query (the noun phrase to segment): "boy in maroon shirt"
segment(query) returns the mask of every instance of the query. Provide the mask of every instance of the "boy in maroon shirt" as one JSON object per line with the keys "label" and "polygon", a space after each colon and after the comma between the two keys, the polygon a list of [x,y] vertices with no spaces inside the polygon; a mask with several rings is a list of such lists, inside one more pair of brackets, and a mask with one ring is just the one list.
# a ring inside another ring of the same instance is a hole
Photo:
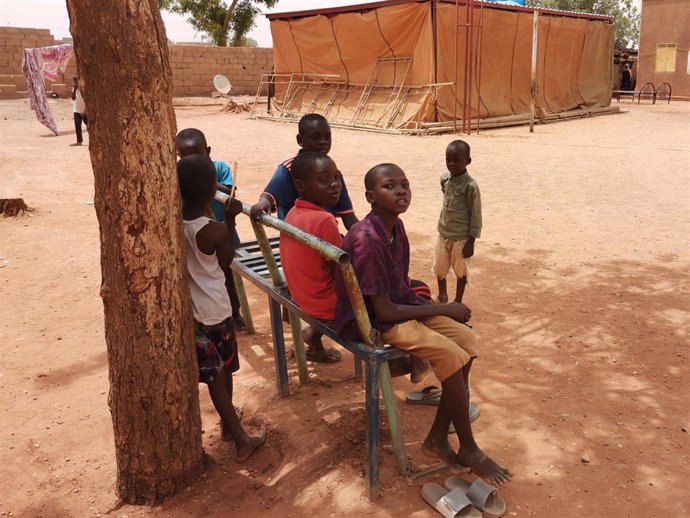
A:
{"label": "boy in maroon shirt", "polygon": [[[352,227],[340,247],[350,255],[373,327],[380,331],[384,343],[396,346],[430,362],[433,370],[442,384],[442,395],[434,422],[422,446],[423,452],[446,463],[452,474],[465,473],[468,467],[478,476],[495,484],[507,482],[512,476],[511,471],[499,465],[484,453],[475,442],[470,422],[466,382],[473,360],[478,354],[476,335],[472,329],[464,325],[472,312],[461,303],[443,304],[431,304],[421,299],[410,289],[408,280],[409,262],[409,243],[399,215],[407,211],[411,200],[409,183],[403,171],[395,164],[380,164],[369,171],[365,178],[366,197],[372,209],[366,217]],[[337,303],[336,308],[336,331],[345,338],[352,339],[359,337],[356,322],[341,276],[336,274]],[[459,452],[455,452],[448,441],[447,434],[451,421],[455,427],[460,444]]]}

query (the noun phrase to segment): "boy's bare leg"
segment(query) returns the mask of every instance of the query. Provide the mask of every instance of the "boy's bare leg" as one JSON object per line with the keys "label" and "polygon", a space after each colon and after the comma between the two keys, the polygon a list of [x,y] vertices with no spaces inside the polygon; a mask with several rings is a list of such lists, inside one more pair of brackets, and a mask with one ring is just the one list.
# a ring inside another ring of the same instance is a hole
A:
{"label": "boy's bare leg", "polygon": [[407,356],[399,358],[393,359],[388,361],[391,377],[393,378],[402,376],[411,373],[411,356]]}
{"label": "boy's bare leg", "polygon": [[432,368],[430,363],[426,360],[410,355],[410,379],[412,383],[419,383],[431,372]]}
{"label": "boy's bare leg", "polygon": [[464,276],[458,279],[457,280],[455,303],[462,303],[462,301],[464,294],[465,289],[467,282],[467,278],[468,277]]}
{"label": "boy's bare leg", "polygon": [[324,348],[322,341],[323,334],[315,330],[312,326],[307,326],[302,329],[303,340],[312,350],[317,351],[323,350]]}
{"label": "boy's bare leg", "polygon": [[437,278],[439,292],[438,299],[440,303],[447,303],[448,301],[447,286],[446,279]]}
{"label": "boy's bare leg", "polygon": [[[440,404],[432,427],[422,446],[423,450],[426,454],[443,460],[448,466],[452,474],[461,474],[469,468],[478,476],[496,485],[507,482],[512,476],[511,471],[499,465],[484,453],[475,442],[470,423],[465,378],[469,371],[470,363],[442,382],[442,392]],[[455,454],[447,439],[448,427],[451,421],[454,425],[460,444],[459,453]]]}
{"label": "boy's bare leg", "polygon": [[232,403],[232,375],[226,369],[222,369],[208,386],[209,391],[213,404],[221,418],[222,438],[229,435],[235,443],[237,452],[237,462],[243,462],[248,459],[255,450],[265,443],[265,430],[261,430],[259,434],[250,436],[245,431],[242,426]]}

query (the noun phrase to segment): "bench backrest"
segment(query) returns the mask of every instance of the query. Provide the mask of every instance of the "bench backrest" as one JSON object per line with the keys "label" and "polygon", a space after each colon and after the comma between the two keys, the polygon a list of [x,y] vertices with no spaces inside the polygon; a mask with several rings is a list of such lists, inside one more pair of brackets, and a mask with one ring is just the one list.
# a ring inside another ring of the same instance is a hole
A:
{"label": "bench backrest", "polygon": [[[376,334],[373,330],[354,270],[348,254],[339,248],[319,238],[268,214],[263,214],[258,222],[250,219],[257,240],[273,283],[277,287],[284,287],[286,283],[284,277],[277,264],[263,226],[278,230],[281,234],[285,234],[315,250],[324,257],[331,260],[340,268],[350,302],[352,306],[363,342],[372,348],[377,345]],[[251,206],[243,202],[243,211],[248,217]]]}

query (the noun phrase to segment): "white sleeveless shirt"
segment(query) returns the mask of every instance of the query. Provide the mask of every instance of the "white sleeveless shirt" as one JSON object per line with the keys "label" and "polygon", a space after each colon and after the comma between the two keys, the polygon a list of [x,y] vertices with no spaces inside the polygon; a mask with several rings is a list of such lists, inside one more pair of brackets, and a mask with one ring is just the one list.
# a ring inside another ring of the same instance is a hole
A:
{"label": "white sleeveless shirt", "polygon": [[207,255],[200,251],[197,245],[196,238],[197,233],[212,220],[207,217],[202,217],[192,220],[183,220],[184,230],[188,248],[187,259],[187,266],[189,274],[189,282],[194,318],[205,325],[212,325],[220,323],[232,315],[232,309],[228,293],[225,284],[225,276],[218,262],[217,254]]}

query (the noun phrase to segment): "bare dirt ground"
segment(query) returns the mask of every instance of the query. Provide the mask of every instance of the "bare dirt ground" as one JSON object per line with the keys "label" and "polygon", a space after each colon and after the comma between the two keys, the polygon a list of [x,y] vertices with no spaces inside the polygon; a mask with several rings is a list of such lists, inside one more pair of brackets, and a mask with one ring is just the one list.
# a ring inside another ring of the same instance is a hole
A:
{"label": "bare dirt ground", "polygon": [[[473,397],[483,411],[474,428],[480,445],[517,474],[500,492],[506,498],[510,517],[681,517],[690,515],[689,469],[690,377],[688,370],[690,323],[690,103],[639,106],[624,102],[627,113],[536,127],[533,136],[523,126],[470,136],[473,160],[471,171],[482,189],[485,225],[466,298],[485,351],[473,370]],[[277,398],[265,297],[249,288],[258,335],[240,335],[242,369],[236,378],[236,402],[244,408],[246,424],[269,426],[267,447],[243,466],[234,462],[232,446],[219,440],[218,422],[205,389],[201,390],[204,445],[211,462],[201,481],[157,507],[116,507],[114,446],[107,400],[108,378],[100,298],[99,242],[88,147],[68,147],[75,140],[68,100],[54,104],[61,134],[55,138],[36,121],[25,100],[0,102],[3,147],[0,157],[0,197],[23,197],[37,212],[22,218],[0,218],[0,515],[5,516],[315,516],[435,516],[419,494],[423,481],[444,482],[444,473],[414,483],[397,475],[385,431],[381,456],[383,497],[371,505],[363,493],[363,389],[354,382],[351,357],[336,365],[311,365],[314,382],[300,388],[292,365],[292,396]],[[391,160],[405,168],[413,188],[413,205],[404,218],[413,248],[412,274],[433,284],[429,266],[441,196],[438,184],[449,136],[407,137],[335,129],[332,155],[344,173],[359,216],[366,214],[362,179],[369,166]],[[240,163],[239,197],[254,201],[277,164],[295,153],[295,125],[248,119],[247,115],[221,113],[218,106],[178,106],[178,128],[194,126],[206,132],[214,157]],[[415,472],[434,464],[420,453],[420,444],[432,419],[433,409],[404,405],[404,393],[413,387],[405,380],[395,380],[408,450]],[[249,224],[241,222],[241,236],[250,237]]]}

